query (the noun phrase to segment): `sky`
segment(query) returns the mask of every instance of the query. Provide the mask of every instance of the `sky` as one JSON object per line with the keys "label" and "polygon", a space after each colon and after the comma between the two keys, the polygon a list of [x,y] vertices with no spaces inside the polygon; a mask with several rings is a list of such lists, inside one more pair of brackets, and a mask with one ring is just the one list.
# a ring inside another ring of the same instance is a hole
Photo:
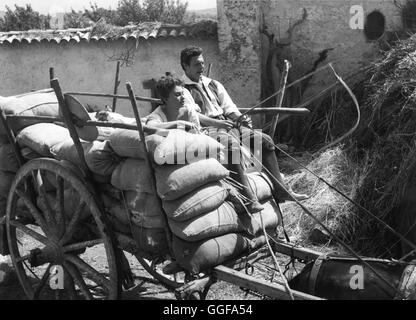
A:
{"label": "sky", "polygon": [[[97,3],[98,6],[106,8],[116,8],[117,6],[118,0],[49,0],[0,0],[0,11],[5,11],[5,7],[6,5],[13,8],[15,3],[16,5],[23,6],[26,4],[31,4],[32,8],[37,11],[44,14],[51,13],[49,14],[54,14],[57,12],[63,12],[68,11],[72,8],[77,11],[85,8],[89,8],[89,2]],[[216,0],[188,0],[188,10],[195,10],[212,8],[216,8]]]}

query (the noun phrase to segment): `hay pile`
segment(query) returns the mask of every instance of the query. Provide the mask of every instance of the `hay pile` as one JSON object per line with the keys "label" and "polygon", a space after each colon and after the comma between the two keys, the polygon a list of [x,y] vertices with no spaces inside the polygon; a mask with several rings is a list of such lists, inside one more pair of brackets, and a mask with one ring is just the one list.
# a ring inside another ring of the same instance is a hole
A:
{"label": "hay pile", "polygon": [[[354,136],[346,142],[344,146],[326,152],[315,157],[307,167],[333,184],[371,212],[394,228],[400,220],[397,210],[406,191],[411,186],[416,186],[416,57],[416,34],[408,39],[398,41],[392,49],[384,53],[380,59],[374,63],[365,81],[364,94],[359,96],[362,112],[361,126]],[[346,200],[307,173],[301,172],[289,177],[295,190],[299,190],[299,185],[315,195],[305,202],[306,206],[324,222],[333,231],[344,239],[362,254],[374,256],[395,257],[400,256],[399,247],[395,246],[397,239],[373,218],[358,210]],[[302,239],[306,238],[315,224],[292,202],[281,206],[290,214],[286,215],[292,234]],[[331,123],[326,117],[321,123],[321,129]],[[321,135],[323,130],[310,132],[314,137]],[[414,222],[416,217],[410,217]]]}
{"label": "hay pile", "polygon": [[[351,203],[313,175],[305,170],[301,170],[293,174],[286,176],[286,181],[292,188],[298,192],[311,194],[312,197],[302,202],[311,212],[333,232],[344,240],[350,240],[356,232],[358,219],[350,219],[354,213]],[[358,183],[360,169],[351,161],[341,146],[326,151],[302,162],[309,161],[307,168],[350,197],[354,197]],[[286,226],[292,240],[306,246],[312,244],[307,240],[314,228],[321,229],[317,223],[311,218],[294,202],[285,202],[281,206],[285,219]]]}
{"label": "hay pile", "polygon": [[[355,153],[364,155],[362,181],[357,193],[357,200],[368,209],[395,228],[399,217],[394,217],[395,212],[409,186],[414,185],[414,179],[416,164],[416,146],[415,142],[416,128],[416,35],[404,40],[398,41],[394,47],[383,55],[381,59],[374,64],[374,73],[370,76],[366,86],[367,94],[363,108],[364,113],[363,126],[356,136],[357,149]],[[374,226],[370,231],[379,237],[381,242],[375,244],[376,248],[389,247],[396,239],[382,229]]]}

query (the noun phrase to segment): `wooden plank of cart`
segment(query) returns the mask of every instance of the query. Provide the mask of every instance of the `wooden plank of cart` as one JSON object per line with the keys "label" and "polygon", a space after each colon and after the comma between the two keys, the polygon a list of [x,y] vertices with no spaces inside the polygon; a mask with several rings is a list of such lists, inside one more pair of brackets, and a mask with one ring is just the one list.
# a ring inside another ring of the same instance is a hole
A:
{"label": "wooden plank of cart", "polygon": [[[162,261],[158,259],[147,259],[141,252],[133,236],[120,233],[113,228],[103,207],[103,194],[113,194],[119,191],[95,182],[85,160],[79,134],[82,128],[107,127],[137,130],[147,154],[146,163],[153,174],[153,170],[144,140],[145,133],[151,134],[161,130],[141,125],[137,101],[161,102],[159,100],[135,96],[131,85],[127,83],[128,96],[79,92],[63,93],[57,79],[52,79],[51,84],[59,103],[61,117],[42,117],[0,114],[0,119],[12,144],[21,167],[16,174],[9,193],[6,214],[1,220],[0,227],[7,231],[7,249],[12,261],[22,288],[29,299],[48,299],[52,298],[65,299],[119,299],[123,288],[132,287],[132,276],[124,251],[134,255],[147,271],[167,288],[174,289],[178,299],[205,298],[211,284],[217,280],[222,280],[265,296],[277,299],[295,299],[312,300],[321,298],[293,290],[289,290],[281,283],[267,281],[247,274],[247,268],[252,268],[256,263],[271,256],[269,249],[264,246],[255,251],[211,269],[197,277],[191,277],[188,272],[180,268],[168,274],[164,273],[166,265],[175,265],[174,258]],[[80,168],[71,163],[50,158],[39,158],[28,160],[23,157],[9,122],[17,118],[34,120],[51,123],[64,123],[69,130],[81,162]],[[130,99],[136,120],[136,125],[130,125],[78,119],[72,104],[76,95],[126,99]],[[320,253],[279,241],[275,241],[272,245],[274,251],[288,256],[304,263],[317,259]],[[258,113],[268,112],[292,114],[306,113],[306,109],[269,109],[259,108]],[[79,203],[69,204],[64,201],[66,190],[74,191],[79,199]],[[86,251],[99,246],[99,253],[93,260],[86,256]],[[48,200],[47,182],[53,184],[54,202]],[[59,278],[53,277],[63,271],[63,283],[59,284]],[[165,223],[167,238],[172,237],[167,223]],[[61,286],[60,290],[52,290],[54,285]],[[154,173],[152,184],[156,195]],[[70,204],[71,210],[66,210]]]}

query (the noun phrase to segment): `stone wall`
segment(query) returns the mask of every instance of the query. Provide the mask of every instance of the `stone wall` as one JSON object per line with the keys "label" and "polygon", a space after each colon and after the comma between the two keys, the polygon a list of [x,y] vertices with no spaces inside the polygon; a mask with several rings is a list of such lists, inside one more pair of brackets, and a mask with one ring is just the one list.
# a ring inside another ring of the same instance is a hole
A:
{"label": "stone wall", "polygon": [[[126,52],[126,48],[132,48],[131,52],[133,64],[127,67],[122,65],[120,72],[120,81],[119,94],[127,95],[125,83],[129,80],[133,85],[136,95],[149,96],[151,91],[143,88],[143,81],[162,76],[167,71],[171,71],[178,76],[182,76],[183,72],[180,65],[180,52],[186,45],[197,45],[203,47],[206,53],[206,63],[213,63],[212,76],[223,80],[220,66],[217,39],[201,40],[190,38],[177,37],[177,38],[139,40],[137,48],[134,40],[122,41],[124,40],[91,42],[50,43],[46,41],[39,43],[17,43],[0,45],[0,96],[8,96],[49,87],[49,68],[54,67],[56,76],[59,80],[64,91],[76,91],[106,93],[113,93],[116,65],[116,61],[110,61],[110,57],[117,57]],[[112,104],[112,99],[80,98],[82,102],[101,107]],[[126,115],[132,116],[131,105],[127,100],[118,100],[117,110]],[[151,111],[150,103],[138,102],[144,116]]]}
{"label": "stone wall", "polygon": [[[315,62],[321,57],[322,61],[317,64],[317,68],[331,62],[342,77],[364,69],[370,62],[376,58],[382,44],[385,39],[390,36],[392,31],[397,31],[402,27],[399,9],[395,5],[393,0],[365,0],[361,1],[349,0],[322,0],[318,1],[308,0],[262,0],[260,5],[265,24],[278,42],[289,45],[282,48],[282,56],[290,59],[293,65],[291,75],[293,80],[313,70]],[[363,30],[357,29],[353,30],[350,26],[350,20],[353,16],[349,9],[354,5],[362,5],[365,16],[374,11],[379,11],[384,15],[386,23],[385,34],[376,41],[371,41],[366,38]],[[313,78],[309,82],[305,98],[335,80],[330,71],[324,72]],[[291,29],[291,36],[287,31]],[[264,60],[266,52],[263,52]]]}
{"label": "stone wall", "polygon": [[217,0],[218,20],[218,39],[221,61],[221,75],[220,80],[222,80],[233,99],[239,107],[250,107],[260,100],[260,51],[259,22],[259,2],[256,0],[251,1],[231,0]]}
{"label": "stone wall", "polygon": [[[358,2],[354,0],[260,0],[255,1],[239,0],[217,0],[219,45],[222,64],[223,78],[227,80],[230,92],[241,105],[252,105],[259,100],[262,91],[264,96],[274,90],[265,88],[273,81],[278,84],[283,59],[289,59],[292,64],[289,82],[319,67],[331,62],[343,78],[354,72],[358,74],[376,57],[384,41],[402,26],[399,9],[395,5],[393,0],[363,0]],[[351,29],[350,24],[351,15],[350,8],[354,5],[362,5],[365,17],[373,11],[379,11],[384,15],[386,23],[386,31],[382,37],[376,41],[371,41],[366,38],[363,30]],[[335,80],[331,72],[325,71],[309,80],[303,98],[307,97],[317,92]],[[275,56],[273,60],[268,60],[271,48]],[[274,79],[266,76],[273,69]],[[274,45],[270,43],[270,35],[274,35]],[[263,31],[266,26],[269,38]]]}

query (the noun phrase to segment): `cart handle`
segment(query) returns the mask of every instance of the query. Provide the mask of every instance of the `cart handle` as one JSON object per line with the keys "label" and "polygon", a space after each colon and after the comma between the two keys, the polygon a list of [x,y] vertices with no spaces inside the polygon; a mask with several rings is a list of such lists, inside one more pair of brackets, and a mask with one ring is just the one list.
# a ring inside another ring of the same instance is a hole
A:
{"label": "cart handle", "polygon": [[[66,94],[72,95],[83,96],[101,97],[108,98],[113,98],[121,99],[130,100],[130,97],[127,95],[117,95],[111,94],[97,93],[77,92],[67,92]],[[162,100],[154,98],[144,97],[138,96],[134,96],[135,99],[139,101],[144,101],[159,104],[159,105],[163,104]]]}
{"label": "cart handle", "polygon": [[[89,126],[108,127],[133,130],[137,130],[139,126],[120,123],[108,122],[94,121],[90,120],[86,121],[81,120],[73,116],[72,122],[78,127]],[[45,123],[64,122],[64,119],[59,117],[39,116],[15,115],[7,115],[6,117],[9,119],[17,118],[27,120],[37,120]],[[146,125],[142,125],[144,132],[151,134],[155,134],[156,133],[163,136],[167,136],[169,130],[157,128],[150,126]]]}
{"label": "cart handle", "polygon": [[[306,108],[277,108],[271,107],[273,108],[257,108],[252,110],[249,108],[239,108],[240,111],[244,113],[258,114],[269,113],[279,114],[300,115],[306,115],[310,113],[310,110]],[[127,95],[119,95],[99,93],[75,92],[68,92],[67,94],[71,95],[86,96],[96,97],[113,98],[129,100],[131,98]],[[160,105],[163,104],[162,100],[154,98],[144,97],[135,95],[134,98],[139,101],[143,101],[158,104]]]}
{"label": "cart handle", "polygon": [[261,114],[270,113],[277,114],[298,115],[305,115],[310,114],[310,110],[306,108],[285,108],[281,107],[281,108],[272,107],[268,108],[267,107],[265,108],[257,108],[252,110],[249,108],[239,108],[239,109],[242,113],[249,114]]}

